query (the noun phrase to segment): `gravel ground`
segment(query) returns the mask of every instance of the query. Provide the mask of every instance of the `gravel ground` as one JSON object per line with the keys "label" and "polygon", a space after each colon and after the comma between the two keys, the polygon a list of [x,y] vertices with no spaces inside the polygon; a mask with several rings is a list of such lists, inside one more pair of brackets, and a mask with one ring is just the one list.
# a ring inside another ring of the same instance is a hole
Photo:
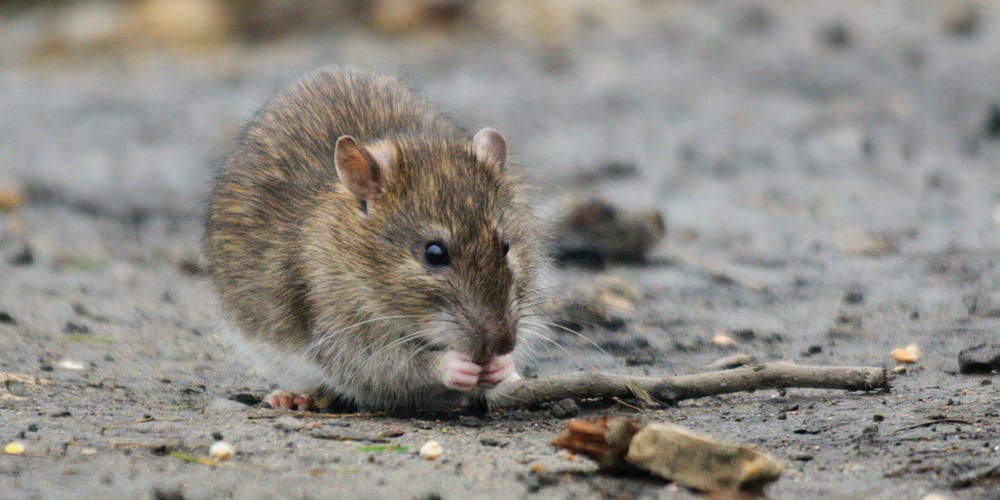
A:
{"label": "gravel ground", "polygon": [[[540,375],[589,369],[659,375],[692,373],[733,352],[811,364],[892,366],[891,349],[918,343],[922,357],[895,379],[891,393],[865,394],[793,389],[705,398],[641,413],[647,420],[678,422],[711,435],[757,446],[781,460],[786,474],[766,491],[775,498],[921,498],[934,491],[948,498],[1000,498],[1000,477],[984,478],[965,488],[951,487],[963,475],[1000,463],[1000,378],[958,373],[958,351],[1000,338],[1000,3],[898,2],[646,2],[646,11],[607,8],[559,35],[419,31],[390,37],[350,28],[259,43],[224,43],[193,49],[46,46],[53,21],[42,11],[17,11],[0,18],[0,190],[25,189],[29,202],[0,215],[0,372],[0,441],[24,443],[23,455],[0,455],[0,498],[418,497],[685,497],[692,493],[659,480],[599,475],[588,462],[568,460],[547,444],[566,423],[543,409],[458,418],[402,418],[274,412],[256,403],[271,387],[231,352],[198,253],[200,223],[213,166],[229,146],[239,126],[265,98],[303,72],[325,64],[356,64],[398,74],[472,129],[488,125],[503,131],[535,189],[540,212],[550,218],[563,194],[598,194],[627,208],[660,210],[668,224],[668,235],[644,263],[593,268],[563,266],[552,272],[554,294],[614,277],[639,290],[634,310],[616,312],[624,327],[583,329],[579,336],[551,333],[559,347],[541,348],[524,370]],[[220,436],[238,450],[233,459],[215,467],[196,462]],[[634,414],[630,407],[585,404],[580,415]],[[432,463],[413,454],[430,439],[441,442],[445,454]],[[711,341],[718,332],[729,332],[737,344],[726,348]],[[623,176],[609,175],[608,163],[628,164]],[[373,452],[371,444],[404,447]]]}

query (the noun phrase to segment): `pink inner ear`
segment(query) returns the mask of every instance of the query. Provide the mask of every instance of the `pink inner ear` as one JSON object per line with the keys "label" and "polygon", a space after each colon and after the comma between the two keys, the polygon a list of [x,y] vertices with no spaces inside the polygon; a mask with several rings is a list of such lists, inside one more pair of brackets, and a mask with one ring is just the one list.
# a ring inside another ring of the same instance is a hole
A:
{"label": "pink inner ear", "polygon": [[501,166],[505,165],[508,156],[506,140],[499,132],[491,128],[484,128],[475,134],[473,141],[474,148],[477,159],[481,162],[494,162]]}
{"label": "pink inner ear", "polygon": [[358,198],[362,200],[371,200],[382,191],[383,176],[380,168],[371,155],[350,136],[342,136],[337,141],[335,151],[335,164],[340,181]]}

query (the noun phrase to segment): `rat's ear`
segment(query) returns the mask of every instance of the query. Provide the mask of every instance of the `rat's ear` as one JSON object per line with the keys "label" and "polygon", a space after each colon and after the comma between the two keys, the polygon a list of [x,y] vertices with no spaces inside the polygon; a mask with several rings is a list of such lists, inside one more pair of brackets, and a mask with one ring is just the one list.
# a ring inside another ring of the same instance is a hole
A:
{"label": "rat's ear", "polygon": [[507,146],[505,138],[497,131],[491,128],[484,128],[473,136],[473,143],[476,159],[482,163],[495,163],[502,168],[505,164],[508,157]]}
{"label": "rat's ear", "polygon": [[345,187],[360,200],[367,203],[372,200],[383,191],[385,180],[385,170],[386,166],[380,163],[376,157],[364,147],[360,146],[355,138],[347,134],[338,138],[335,149],[335,164],[338,176]]}

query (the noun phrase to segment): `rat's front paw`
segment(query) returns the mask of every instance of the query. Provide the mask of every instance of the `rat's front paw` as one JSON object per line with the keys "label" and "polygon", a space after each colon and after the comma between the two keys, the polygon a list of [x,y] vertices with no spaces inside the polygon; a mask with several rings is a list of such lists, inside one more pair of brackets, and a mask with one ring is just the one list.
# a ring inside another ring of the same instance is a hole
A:
{"label": "rat's front paw", "polygon": [[482,367],[483,370],[479,377],[478,385],[482,387],[491,388],[501,383],[519,380],[520,376],[517,374],[512,356],[508,354],[488,360]]}
{"label": "rat's front paw", "polygon": [[476,387],[480,380],[480,374],[484,368],[472,362],[472,357],[466,354],[453,350],[449,350],[441,357],[441,366],[444,376],[443,381],[445,386],[449,388],[465,392],[470,391]]}
{"label": "rat's front paw", "polygon": [[282,390],[276,390],[264,397],[264,401],[274,408],[278,408],[308,411],[314,409],[313,402],[309,394],[296,394]]}

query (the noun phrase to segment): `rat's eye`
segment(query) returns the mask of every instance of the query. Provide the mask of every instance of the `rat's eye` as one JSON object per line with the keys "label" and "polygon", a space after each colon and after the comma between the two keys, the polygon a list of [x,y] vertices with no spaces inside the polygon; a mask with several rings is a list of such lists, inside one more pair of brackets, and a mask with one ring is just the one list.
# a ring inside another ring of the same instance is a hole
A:
{"label": "rat's eye", "polygon": [[510,247],[510,243],[508,239],[503,239],[502,242],[502,246],[503,254],[506,255],[508,254]]}
{"label": "rat's eye", "polygon": [[450,263],[450,257],[446,247],[441,241],[431,241],[426,244],[424,256],[425,262],[432,267],[447,267]]}

